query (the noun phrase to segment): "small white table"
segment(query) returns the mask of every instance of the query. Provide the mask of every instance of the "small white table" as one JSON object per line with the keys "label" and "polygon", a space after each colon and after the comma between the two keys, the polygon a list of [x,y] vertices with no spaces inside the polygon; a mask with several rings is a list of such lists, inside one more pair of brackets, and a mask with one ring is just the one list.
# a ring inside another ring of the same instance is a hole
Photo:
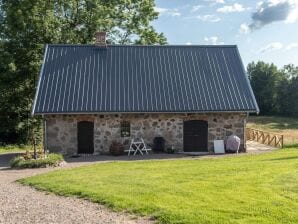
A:
{"label": "small white table", "polygon": [[134,139],[134,137],[131,141],[131,142],[130,146],[128,150],[124,150],[127,152],[129,157],[132,152],[134,156],[137,154],[138,151],[142,156],[144,151],[148,156],[148,151],[152,150],[151,149],[146,147],[146,145],[143,139],[142,138],[138,139]]}
{"label": "small white table", "polygon": [[225,153],[224,142],[223,140],[214,140],[214,153],[217,154],[223,154]]}

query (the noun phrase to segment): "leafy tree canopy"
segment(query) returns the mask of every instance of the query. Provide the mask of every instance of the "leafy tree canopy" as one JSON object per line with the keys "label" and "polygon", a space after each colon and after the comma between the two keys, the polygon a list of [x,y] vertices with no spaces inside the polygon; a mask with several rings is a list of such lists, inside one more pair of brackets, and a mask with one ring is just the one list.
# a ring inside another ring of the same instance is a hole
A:
{"label": "leafy tree canopy", "polygon": [[282,69],[278,69],[275,65],[260,61],[256,63],[254,62],[247,65],[247,70],[252,87],[262,114],[272,115],[276,114],[283,115],[298,116],[298,68],[291,64],[285,65]]}
{"label": "leafy tree canopy", "polygon": [[154,0],[108,0],[14,0],[0,0],[0,89],[1,93],[0,106],[0,142],[25,142],[28,137],[28,130],[39,121],[31,118],[30,114],[32,102],[34,96],[37,77],[39,71],[42,58],[44,43],[79,43],[81,44],[92,43],[94,35],[97,30],[107,31],[108,35],[107,39],[109,43],[127,44],[166,44],[166,39],[162,33],[157,33],[150,22],[157,18],[158,13],[154,11]]}

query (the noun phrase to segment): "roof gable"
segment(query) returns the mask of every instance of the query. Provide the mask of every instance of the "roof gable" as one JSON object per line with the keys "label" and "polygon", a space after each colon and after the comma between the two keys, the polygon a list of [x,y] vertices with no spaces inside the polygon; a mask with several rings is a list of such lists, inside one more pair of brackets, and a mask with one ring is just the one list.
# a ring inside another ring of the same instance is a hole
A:
{"label": "roof gable", "polygon": [[205,112],[228,111],[259,111],[245,72],[236,46],[146,46],[124,45],[109,45],[106,49],[97,47],[93,45],[47,45],[32,114],[58,113],[86,113],[109,112]]}

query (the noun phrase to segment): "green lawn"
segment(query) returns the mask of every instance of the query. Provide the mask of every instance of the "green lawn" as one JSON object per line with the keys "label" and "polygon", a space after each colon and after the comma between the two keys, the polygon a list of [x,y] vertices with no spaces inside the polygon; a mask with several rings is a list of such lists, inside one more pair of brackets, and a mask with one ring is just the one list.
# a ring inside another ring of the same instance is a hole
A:
{"label": "green lawn", "polygon": [[253,128],[257,129],[276,133],[284,135],[284,138],[285,144],[297,144],[298,142],[298,118],[283,117],[273,116],[250,116],[248,119],[247,127]]}
{"label": "green lawn", "polygon": [[194,159],[184,159],[157,161],[113,162],[97,164],[66,170],[60,170],[24,179],[20,181],[28,185],[32,185],[39,189],[50,191],[62,195],[74,195],[104,204],[117,211],[124,210],[143,215],[155,217],[160,223],[256,223],[298,223],[298,148],[290,148],[262,154],[245,154],[234,156]]}
{"label": "green lawn", "polygon": [[0,154],[5,153],[21,152],[23,152],[27,150],[32,150],[32,146],[24,145],[9,145],[5,146],[0,146]]}

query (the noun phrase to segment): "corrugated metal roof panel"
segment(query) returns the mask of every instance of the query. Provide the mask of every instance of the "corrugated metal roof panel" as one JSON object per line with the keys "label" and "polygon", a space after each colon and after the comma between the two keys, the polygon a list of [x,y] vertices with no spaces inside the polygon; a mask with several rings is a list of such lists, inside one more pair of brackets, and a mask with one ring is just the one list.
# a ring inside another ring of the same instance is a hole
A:
{"label": "corrugated metal roof panel", "polygon": [[91,45],[47,45],[45,55],[33,109],[33,114],[58,113],[86,113],[109,112],[202,112],[225,111],[259,111],[245,72],[236,46],[145,46],[123,45],[110,45],[106,49]]}

